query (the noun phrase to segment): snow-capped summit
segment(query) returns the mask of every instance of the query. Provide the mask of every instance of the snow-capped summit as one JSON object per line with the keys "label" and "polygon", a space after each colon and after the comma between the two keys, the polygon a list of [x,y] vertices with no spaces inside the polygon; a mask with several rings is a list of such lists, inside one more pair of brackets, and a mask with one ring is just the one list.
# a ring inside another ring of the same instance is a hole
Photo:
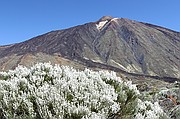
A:
{"label": "snow-capped summit", "polygon": [[109,21],[107,20],[103,21],[101,21],[97,24],[96,25],[97,29],[100,30],[102,29],[104,25]]}
{"label": "snow-capped summit", "polygon": [[97,29],[100,30],[108,23],[112,20],[115,19],[111,16],[104,16],[98,20],[96,24]]}

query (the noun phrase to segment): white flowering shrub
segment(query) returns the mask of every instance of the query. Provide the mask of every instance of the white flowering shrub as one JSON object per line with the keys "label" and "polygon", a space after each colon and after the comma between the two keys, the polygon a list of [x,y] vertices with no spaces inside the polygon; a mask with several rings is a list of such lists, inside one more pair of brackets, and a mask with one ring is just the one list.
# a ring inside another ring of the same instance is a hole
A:
{"label": "white flowering shrub", "polygon": [[163,110],[161,108],[158,103],[159,102],[154,102],[154,104],[148,101],[144,101],[144,102],[139,99],[138,102],[138,107],[137,105],[138,109],[138,112],[135,117],[135,119],[166,119],[168,118],[166,114],[164,114]]}
{"label": "white flowering shrub", "polygon": [[15,70],[11,70],[7,72],[1,72],[0,74],[2,79],[0,81],[0,119],[11,119],[9,118],[17,119],[23,118],[24,119],[105,119],[124,118],[147,119],[159,119],[165,115],[158,103],[152,103],[147,101],[143,102],[138,97],[140,94],[135,85],[130,82],[123,82],[119,76],[118,78],[114,72],[102,71],[97,72],[86,69],[83,71],[78,71],[70,67],[64,66],[54,65],[54,66],[49,63],[39,63],[34,66],[30,68],[27,68],[22,66],[18,66]]}
{"label": "white flowering shrub", "polygon": [[161,107],[168,116],[172,119],[180,119],[180,82],[176,82],[168,84],[168,86],[159,88],[158,89],[153,87],[151,90],[147,91],[142,91],[140,97],[141,100],[148,100],[152,102],[158,102]]}

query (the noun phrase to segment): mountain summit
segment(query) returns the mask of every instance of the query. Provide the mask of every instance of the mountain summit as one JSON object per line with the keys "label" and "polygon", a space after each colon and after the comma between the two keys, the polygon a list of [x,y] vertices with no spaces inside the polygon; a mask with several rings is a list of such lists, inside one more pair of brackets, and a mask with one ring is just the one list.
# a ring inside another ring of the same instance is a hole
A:
{"label": "mountain summit", "polygon": [[62,30],[53,31],[33,38],[24,42],[6,46],[0,46],[0,69],[5,70],[12,69],[18,65],[18,64],[22,64],[28,66],[32,65],[37,62],[46,62],[50,61],[54,63],[69,65],[80,68],[84,67],[88,67],[104,69],[112,70],[131,75],[129,74],[144,76],[165,77],[180,78],[180,33],[169,29],[154,25],[150,24],[127,19],[123,18],[114,18],[109,16],[105,16],[95,22],[92,22],[66,29]]}
{"label": "mountain summit", "polygon": [[107,21],[105,20],[109,21],[114,18],[111,16],[103,16],[103,17],[99,19],[99,22],[103,21]]}

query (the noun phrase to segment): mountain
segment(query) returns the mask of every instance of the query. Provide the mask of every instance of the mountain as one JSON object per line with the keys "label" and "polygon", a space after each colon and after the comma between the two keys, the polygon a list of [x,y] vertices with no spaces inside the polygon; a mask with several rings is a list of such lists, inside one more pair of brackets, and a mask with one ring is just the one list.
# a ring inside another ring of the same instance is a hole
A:
{"label": "mountain", "polygon": [[95,22],[92,22],[70,28],[62,30],[51,31],[51,32],[38,36],[26,41],[20,43],[4,46],[0,46],[0,67],[1,71],[15,68],[19,63],[26,66],[30,66],[38,62],[49,62],[72,66],[76,68],[80,68],[89,67],[96,69],[106,69],[115,71],[127,75],[155,78],[157,79],[162,78],[165,80],[179,80],[180,76],[180,33],[169,29],[147,23],[139,22],[123,18],[114,18],[109,16],[105,16]]}

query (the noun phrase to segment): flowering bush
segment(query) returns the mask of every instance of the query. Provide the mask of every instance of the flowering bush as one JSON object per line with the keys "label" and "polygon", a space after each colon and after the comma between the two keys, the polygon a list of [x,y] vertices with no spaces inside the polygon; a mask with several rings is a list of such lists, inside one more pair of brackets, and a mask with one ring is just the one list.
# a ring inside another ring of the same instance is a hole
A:
{"label": "flowering bush", "polygon": [[7,72],[0,72],[2,78],[0,81],[0,118],[3,119],[15,118],[46,119],[105,119],[124,118],[147,119],[158,119],[166,116],[163,111],[160,107],[157,102],[153,103],[146,101],[144,102],[138,98],[140,94],[135,85],[130,82],[124,82],[121,78],[116,76],[115,72],[101,71],[97,72],[86,69],[83,71],[78,71],[70,67],[64,66],[54,65],[54,66],[49,63],[39,63],[30,68],[27,68],[22,66],[18,66],[15,70],[11,70]]}

